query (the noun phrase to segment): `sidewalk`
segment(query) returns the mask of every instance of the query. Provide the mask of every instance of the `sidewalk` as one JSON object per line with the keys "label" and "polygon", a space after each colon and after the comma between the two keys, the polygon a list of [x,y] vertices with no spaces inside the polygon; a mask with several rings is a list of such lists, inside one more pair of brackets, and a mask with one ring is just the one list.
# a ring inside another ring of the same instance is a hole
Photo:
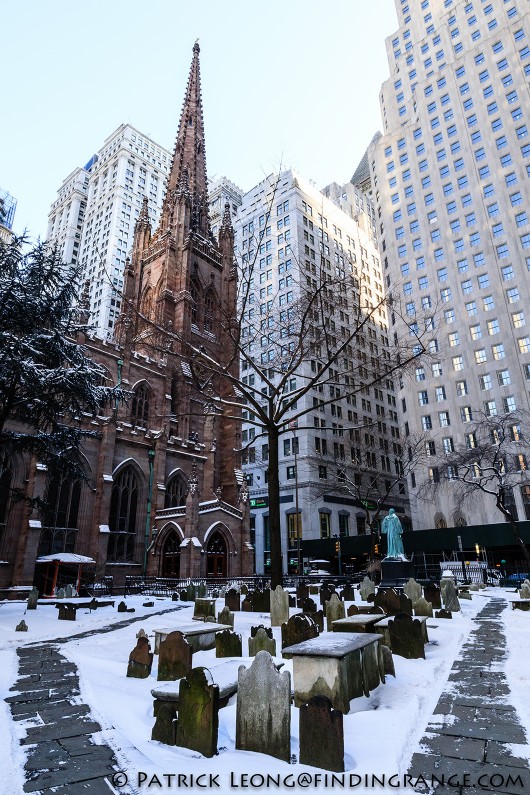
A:
{"label": "sidewalk", "polygon": [[[517,757],[517,745],[523,746],[528,753],[528,742],[515,710],[508,702],[510,692],[502,666],[506,655],[506,639],[499,616],[507,605],[505,600],[493,597],[474,618],[477,625],[464,645],[460,655],[453,665],[446,687],[438,703],[421,743],[422,752],[414,754],[409,772],[412,777],[424,776],[429,782],[433,774],[439,778],[454,776],[452,789],[439,790],[464,795],[481,792],[514,793],[521,795],[530,792],[530,775],[528,759]],[[434,788],[418,788],[417,792],[434,792]]]}

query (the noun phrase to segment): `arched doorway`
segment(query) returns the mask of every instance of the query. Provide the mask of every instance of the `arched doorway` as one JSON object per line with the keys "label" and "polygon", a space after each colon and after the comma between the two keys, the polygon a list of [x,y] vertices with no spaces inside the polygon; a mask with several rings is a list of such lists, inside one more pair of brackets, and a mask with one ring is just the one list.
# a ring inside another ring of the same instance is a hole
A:
{"label": "arched doorway", "polygon": [[217,530],[212,535],[208,541],[207,548],[207,577],[227,577],[227,550],[225,540]]}
{"label": "arched doorway", "polygon": [[169,532],[163,546],[161,557],[161,576],[169,578],[178,578],[180,575],[180,546],[181,540],[177,532],[174,530]]}

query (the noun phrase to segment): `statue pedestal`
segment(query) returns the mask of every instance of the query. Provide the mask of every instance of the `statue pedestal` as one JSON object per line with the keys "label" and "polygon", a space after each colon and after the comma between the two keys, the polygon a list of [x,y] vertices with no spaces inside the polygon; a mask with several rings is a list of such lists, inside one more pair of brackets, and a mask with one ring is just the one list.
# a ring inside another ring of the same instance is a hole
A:
{"label": "statue pedestal", "polygon": [[379,588],[402,588],[411,577],[414,578],[414,566],[412,562],[407,560],[403,560],[399,558],[386,558],[381,561],[381,571],[382,579]]}

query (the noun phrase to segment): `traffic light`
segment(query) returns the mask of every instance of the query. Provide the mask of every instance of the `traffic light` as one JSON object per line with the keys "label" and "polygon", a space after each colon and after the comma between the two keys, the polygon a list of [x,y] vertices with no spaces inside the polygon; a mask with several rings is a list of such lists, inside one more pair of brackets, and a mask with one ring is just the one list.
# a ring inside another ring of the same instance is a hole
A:
{"label": "traffic light", "polygon": [[338,554],[340,550],[340,543],[341,542],[337,541],[335,543],[335,550]]}
{"label": "traffic light", "polygon": [[379,544],[377,543],[375,544],[374,545],[374,553],[377,554],[379,553]]}

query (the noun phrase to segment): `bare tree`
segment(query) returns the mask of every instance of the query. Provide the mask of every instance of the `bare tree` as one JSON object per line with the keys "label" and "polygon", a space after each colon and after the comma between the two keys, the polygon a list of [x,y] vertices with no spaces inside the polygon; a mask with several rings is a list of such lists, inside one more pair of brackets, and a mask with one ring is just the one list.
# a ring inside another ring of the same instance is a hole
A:
{"label": "bare tree", "polygon": [[492,501],[512,529],[515,541],[519,548],[530,571],[530,553],[519,532],[513,493],[515,489],[530,483],[527,455],[530,432],[530,418],[527,412],[519,410],[499,415],[488,416],[478,410],[471,413],[474,419],[472,429],[466,436],[466,442],[442,457],[434,459],[430,471],[430,480],[421,489],[425,495],[451,491],[459,501],[470,501],[478,495],[489,495]]}

